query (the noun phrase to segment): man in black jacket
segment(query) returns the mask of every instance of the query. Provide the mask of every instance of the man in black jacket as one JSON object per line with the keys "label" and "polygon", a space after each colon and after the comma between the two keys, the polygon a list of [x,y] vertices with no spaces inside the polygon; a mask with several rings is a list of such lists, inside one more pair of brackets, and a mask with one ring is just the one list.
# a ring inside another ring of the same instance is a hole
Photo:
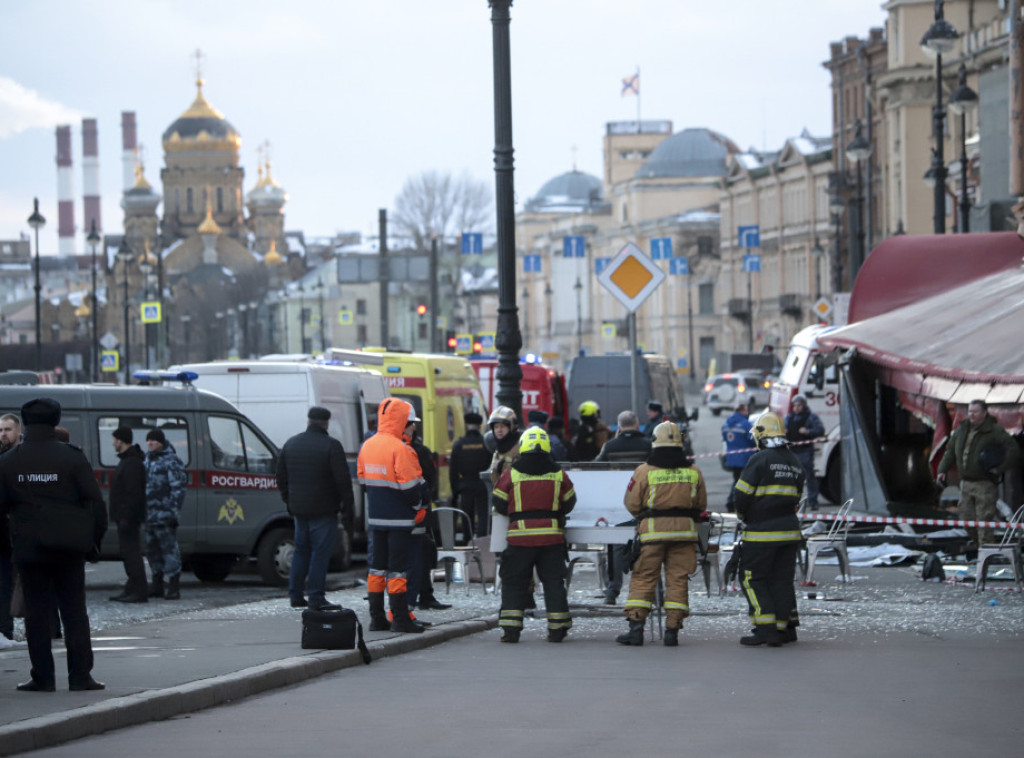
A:
{"label": "man in black jacket", "polygon": [[295,545],[289,579],[289,594],[292,608],[310,607],[315,610],[339,608],[325,599],[327,569],[337,538],[339,510],[347,514],[352,512],[354,501],[351,479],[345,452],[340,442],[327,434],[330,410],[314,405],[307,414],[307,429],[289,439],[282,448],[276,475],[279,491],[295,523]]}
{"label": "man in black jacket", "polygon": [[466,433],[454,443],[450,457],[449,476],[453,501],[472,519],[475,536],[486,536],[489,532],[489,508],[487,487],[480,474],[489,469],[492,457],[491,452],[486,448],[483,435],[480,430],[483,420],[482,416],[475,412],[468,412],[464,414]]}
{"label": "man in black jacket", "polygon": [[129,603],[144,603],[148,601],[148,589],[141,545],[141,529],[147,514],[145,456],[140,447],[133,443],[133,431],[129,426],[119,426],[112,434],[112,443],[120,461],[112,475],[109,499],[109,518],[117,525],[119,550],[128,580],[121,593],[109,598],[113,601]]}
{"label": "man in black jacket", "polygon": [[[21,576],[26,609],[25,627],[31,664],[31,679],[16,688],[24,692],[54,692],[56,677],[51,645],[51,621],[57,607],[63,620],[69,684],[71,691],[104,689],[104,685],[92,679],[93,657],[86,604],[84,563],[87,556],[98,556],[98,545],[107,527],[106,508],[91,466],[80,448],[56,440],[55,429],[60,420],[61,407],[54,399],[40,398],[25,404],[20,411],[25,427],[24,442],[0,458],[0,518],[11,518],[14,560]],[[81,517],[74,509],[84,510],[89,516]]]}

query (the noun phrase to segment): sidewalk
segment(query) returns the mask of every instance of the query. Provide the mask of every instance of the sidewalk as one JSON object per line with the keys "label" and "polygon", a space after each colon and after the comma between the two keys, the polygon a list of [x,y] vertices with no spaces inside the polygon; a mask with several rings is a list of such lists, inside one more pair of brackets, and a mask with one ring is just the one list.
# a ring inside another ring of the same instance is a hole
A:
{"label": "sidewalk", "polygon": [[[94,634],[95,678],[108,686],[100,692],[68,692],[64,648],[58,640],[54,645],[58,690],[54,693],[23,693],[15,690],[17,684],[28,679],[30,666],[25,645],[0,651],[0,756],[54,745],[116,728],[163,719],[297,683],[343,668],[363,665],[359,651],[308,651],[300,649],[301,612],[290,608],[284,598],[177,615]],[[465,591],[451,594],[456,607],[445,612],[423,612],[421,618],[436,623],[421,635],[364,632],[366,642],[374,659],[421,649],[496,626],[496,616],[481,617],[480,602],[465,602]],[[366,625],[365,587],[328,593],[329,600],[356,609]]]}

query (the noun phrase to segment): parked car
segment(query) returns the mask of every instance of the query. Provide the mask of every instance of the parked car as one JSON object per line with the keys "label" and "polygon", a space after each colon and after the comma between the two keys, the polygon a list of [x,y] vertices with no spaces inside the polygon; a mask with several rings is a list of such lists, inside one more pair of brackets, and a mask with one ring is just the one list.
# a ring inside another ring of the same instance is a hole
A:
{"label": "parked car", "polygon": [[735,372],[710,376],[704,387],[703,404],[709,408],[714,416],[719,416],[723,410],[732,411],[740,400],[746,400],[752,412],[756,407],[767,407],[770,395],[771,379],[759,372]]}

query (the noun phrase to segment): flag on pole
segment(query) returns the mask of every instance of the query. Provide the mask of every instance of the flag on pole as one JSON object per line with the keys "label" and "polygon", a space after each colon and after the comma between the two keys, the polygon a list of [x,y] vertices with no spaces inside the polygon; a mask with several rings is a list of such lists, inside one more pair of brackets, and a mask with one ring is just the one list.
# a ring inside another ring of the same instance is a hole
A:
{"label": "flag on pole", "polygon": [[632,94],[633,95],[639,96],[639,71],[636,73],[622,79],[622,88],[621,95],[624,96]]}

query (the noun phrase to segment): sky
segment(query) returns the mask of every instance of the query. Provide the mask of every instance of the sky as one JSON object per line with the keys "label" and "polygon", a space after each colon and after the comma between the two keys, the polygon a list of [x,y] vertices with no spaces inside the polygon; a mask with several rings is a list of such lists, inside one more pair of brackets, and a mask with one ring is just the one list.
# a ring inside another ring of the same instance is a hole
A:
{"label": "sky", "polygon": [[[486,0],[144,0],[36,0],[0,3],[0,27],[6,30],[0,51],[0,240],[31,232],[27,222],[35,196],[48,223],[39,236],[43,255],[58,251],[55,125],[72,124],[77,245],[84,253],[80,118],[98,118],[103,228],[109,234],[123,228],[120,112],[135,110],[149,183],[159,192],[163,132],[195,98],[195,50],[201,49],[205,96],[241,134],[246,193],[257,182],[258,146],[269,141],[274,178],[288,193],[286,228],[317,238],[350,231],[376,235],[378,208],[392,208],[406,178],[430,170],[469,176],[493,186],[494,109],[490,9]],[[722,133],[744,148],[776,149],[805,128],[822,137],[831,133],[829,77],[821,63],[829,57],[829,43],[885,24],[880,0],[514,0],[510,32],[516,210],[549,179],[575,167],[600,178],[605,123],[637,119],[638,98],[622,95],[622,79],[640,70],[640,117],[671,120],[674,131],[703,126]]]}

